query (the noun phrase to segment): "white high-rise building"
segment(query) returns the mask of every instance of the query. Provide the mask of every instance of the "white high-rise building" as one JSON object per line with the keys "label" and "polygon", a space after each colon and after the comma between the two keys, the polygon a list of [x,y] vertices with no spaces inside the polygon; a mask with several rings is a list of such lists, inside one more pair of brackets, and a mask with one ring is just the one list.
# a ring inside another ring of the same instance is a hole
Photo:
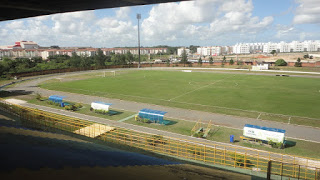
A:
{"label": "white high-rise building", "polygon": [[290,45],[289,44],[284,42],[285,41],[281,41],[281,42],[277,44],[277,52],[282,52],[280,53],[285,52],[290,52]]}
{"label": "white high-rise building", "polygon": [[297,41],[292,41],[290,44],[291,53],[292,52],[303,52],[304,50],[304,43]]}
{"label": "white high-rise building", "polygon": [[197,54],[204,56],[217,56],[221,55],[222,51],[222,47],[218,46],[211,46],[207,47],[201,47],[197,48]]}
{"label": "white high-rise building", "polygon": [[273,51],[274,50],[276,50],[278,53],[277,49],[278,51],[278,44],[277,43],[273,43],[269,42],[265,44],[264,44],[263,48],[263,52],[265,53],[269,53]]}
{"label": "white high-rise building", "polygon": [[320,51],[320,40],[315,40],[317,41],[305,41],[301,42],[297,41],[293,41],[289,43],[282,41],[278,43],[269,42],[267,43],[239,43],[233,46],[233,53],[236,54],[256,53],[260,52],[269,53],[273,51],[274,50],[277,52],[284,52],[282,53],[289,52],[309,52]]}
{"label": "white high-rise building", "polygon": [[250,45],[247,43],[244,44],[240,43],[241,44],[237,44],[233,46],[233,53],[236,54],[249,54],[250,52]]}
{"label": "white high-rise building", "polygon": [[187,55],[190,54],[190,49],[182,47],[180,48],[178,48],[177,51],[177,55],[180,56],[182,55],[183,51],[184,50],[185,50]]}

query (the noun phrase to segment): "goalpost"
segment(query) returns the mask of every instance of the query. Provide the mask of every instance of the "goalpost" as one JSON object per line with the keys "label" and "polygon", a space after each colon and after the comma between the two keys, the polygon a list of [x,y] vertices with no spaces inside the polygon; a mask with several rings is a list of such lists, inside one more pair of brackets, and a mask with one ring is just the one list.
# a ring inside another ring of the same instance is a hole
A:
{"label": "goalpost", "polygon": [[112,77],[116,76],[116,71],[104,71],[103,73],[103,77],[109,76],[113,76]]}

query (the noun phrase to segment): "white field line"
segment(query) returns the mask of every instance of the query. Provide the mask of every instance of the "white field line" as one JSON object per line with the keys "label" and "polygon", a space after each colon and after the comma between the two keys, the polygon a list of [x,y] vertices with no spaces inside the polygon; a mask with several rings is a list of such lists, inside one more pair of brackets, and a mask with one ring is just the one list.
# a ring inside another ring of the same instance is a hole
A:
{"label": "white field line", "polygon": [[289,117],[288,122],[289,125],[291,121],[291,117]]}
{"label": "white field line", "polygon": [[257,118],[258,120],[260,118],[261,114],[262,113],[260,113]]}
{"label": "white field line", "polygon": [[123,122],[127,120],[136,116],[137,115],[139,114],[133,114],[133,115],[126,117],[120,120],[117,121],[119,122]]}
{"label": "white field line", "polygon": [[167,101],[171,101],[178,98],[183,96],[194,92],[201,89],[205,88],[209,86],[217,83],[224,80],[235,76],[234,74],[233,76],[231,76],[218,80],[214,82],[198,88],[193,90],[180,95],[170,99]]}

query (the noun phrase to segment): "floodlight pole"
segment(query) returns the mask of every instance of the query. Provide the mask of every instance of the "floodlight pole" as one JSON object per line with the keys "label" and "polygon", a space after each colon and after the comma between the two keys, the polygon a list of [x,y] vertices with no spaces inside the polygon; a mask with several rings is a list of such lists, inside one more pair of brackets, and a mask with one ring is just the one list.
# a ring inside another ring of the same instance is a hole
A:
{"label": "floodlight pole", "polygon": [[139,21],[141,18],[141,14],[137,14],[138,26],[138,47],[139,61],[138,68],[140,68],[140,34]]}

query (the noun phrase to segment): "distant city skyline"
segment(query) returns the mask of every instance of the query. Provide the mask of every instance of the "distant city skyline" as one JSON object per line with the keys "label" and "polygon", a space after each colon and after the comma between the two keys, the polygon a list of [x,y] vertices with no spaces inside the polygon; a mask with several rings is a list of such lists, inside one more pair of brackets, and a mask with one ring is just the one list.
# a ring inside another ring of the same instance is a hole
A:
{"label": "distant city skyline", "polygon": [[158,45],[181,46],[197,45],[202,46],[230,46],[239,43],[268,42],[316,40],[320,38],[320,1],[314,0],[283,0],[279,1],[275,0],[266,1],[254,0],[233,0],[229,1],[217,0],[198,0],[192,1],[160,4],[88,11],[82,11],[70,13],[59,14],[7,21],[0,22],[0,45],[9,45],[21,40],[34,41],[43,46],[48,46],[55,45],[68,47],[72,46],[111,47],[137,46],[137,26],[136,13],[141,13],[141,45],[145,47]]}

